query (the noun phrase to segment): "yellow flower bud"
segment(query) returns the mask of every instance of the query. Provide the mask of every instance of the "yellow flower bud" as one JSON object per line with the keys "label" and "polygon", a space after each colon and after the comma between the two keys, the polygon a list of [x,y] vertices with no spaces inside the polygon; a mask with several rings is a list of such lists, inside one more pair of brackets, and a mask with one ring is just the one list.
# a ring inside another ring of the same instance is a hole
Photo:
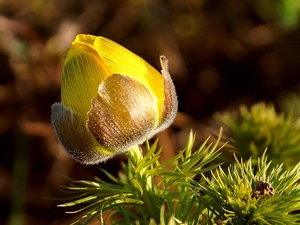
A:
{"label": "yellow flower bud", "polygon": [[147,138],[151,138],[157,133],[166,128],[173,122],[177,112],[177,99],[175,89],[168,70],[168,63],[164,55],[160,57],[162,69],[162,75],[141,58],[120,45],[106,38],[82,34],[78,34],[71,46],[64,55],[62,63],[61,103],[55,103],[52,107],[52,122],[57,136],[66,150],[75,160],[87,164],[94,164],[106,160],[119,153],[124,152],[136,145],[142,144]]}

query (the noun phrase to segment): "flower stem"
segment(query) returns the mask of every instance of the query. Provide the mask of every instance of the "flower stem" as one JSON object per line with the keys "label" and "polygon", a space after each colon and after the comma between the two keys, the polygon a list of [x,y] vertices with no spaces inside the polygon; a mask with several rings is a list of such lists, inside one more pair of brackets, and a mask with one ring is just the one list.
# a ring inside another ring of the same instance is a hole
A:
{"label": "flower stem", "polygon": [[141,148],[137,145],[133,146],[127,153],[128,153],[128,156],[134,166],[135,166],[141,161],[143,157],[143,153]]}
{"label": "flower stem", "polygon": [[160,206],[161,204],[159,198],[158,199],[155,192],[156,188],[155,185],[153,181],[153,176],[149,175],[147,171],[148,171],[148,167],[143,167],[143,168],[137,171],[136,168],[140,166],[141,162],[143,164],[147,161],[143,162],[142,161],[144,158],[142,149],[138,146],[134,146],[131,150],[128,151],[128,155],[130,163],[127,165],[131,165],[131,179],[134,179],[138,181],[142,190],[140,193],[141,200],[144,202],[145,211],[149,213],[154,220],[158,222],[160,217]]}

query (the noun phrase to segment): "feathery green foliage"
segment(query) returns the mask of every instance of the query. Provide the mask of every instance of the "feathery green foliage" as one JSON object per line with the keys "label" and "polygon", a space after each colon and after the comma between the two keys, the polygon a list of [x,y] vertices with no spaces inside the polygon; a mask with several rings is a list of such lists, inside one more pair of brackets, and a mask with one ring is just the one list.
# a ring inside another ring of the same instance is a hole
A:
{"label": "feathery green foliage", "polygon": [[[63,187],[64,191],[70,194],[69,198],[62,199],[66,203],[58,205],[61,207],[74,208],[67,213],[82,213],[82,217],[72,224],[88,225],[96,217],[103,224],[131,224],[172,225],[178,224],[195,225],[226,224],[230,225],[251,224],[300,224],[300,186],[299,182],[300,176],[300,162],[289,170],[285,170],[282,164],[271,167],[271,162],[267,162],[266,151],[259,158],[246,161],[240,160],[234,155],[235,163],[231,164],[226,171],[220,164],[211,164],[220,154],[219,142],[221,138],[221,131],[216,142],[208,144],[209,138],[202,144],[198,150],[193,151],[195,135],[190,133],[185,149],[181,151],[171,159],[165,162],[159,162],[160,154],[163,149],[157,149],[157,142],[150,146],[146,141],[146,152],[144,156],[140,147],[136,146],[130,151],[128,162],[123,164],[124,172],[117,177],[104,170],[101,171],[109,178],[111,182],[106,182],[97,178],[93,181],[72,181],[71,187]],[[252,166],[254,161],[256,166]]]}
{"label": "feathery green foliage", "polygon": [[[229,134],[230,144],[234,147],[233,151],[244,159],[261,157],[266,148],[268,149],[268,155],[272,160],[272,166],[283,163],[285,168],[290,168],[299,162],[300,148],[300,119],[296,117],[296,119],[291,116],[286,116],[282,113],[277,113],[273,105],[267,105],[264,103],[258,103],[248,110],[245,106],[241,106],[237,116],[228,112],[222,115],[217,113],[217,118],[228,132]],[[254,166],[257,162],[253,162]]]}
{"label": "feathery green foliage", "polygon": [[[195,136],[191,131],[185,149],[181,151],[171,159],[165,162],[161,163],[159,161],[161,149],[157,150],[157,141],[151,147],[147,141],[147,151],[144,157],[142,154],[142,150],[138,147],[133,148],[129,153],[129,161],[124,167],[125,173],[119,177],[115,177],[106,171],[102,170],[110,179],[111,183],[105,182],[97,178],[94,182],[90,181],[73,181],[71,187],[63,187],[63,190],[71,194],[70,199],[65,199],[66,203],[58,205],[61,207],[70,207],[79,206],[76,210],[69,211],[69,213],[75,213],[84,212],[84,222],[80,219],[73,224],[87,224],[97,216],[102,224],[106,224],[107,221],[103,214],[109,212],[111,224],[202,224],[212,223],[213,213],[207,211],[207,207],[200,201],[200,196],[201,186],[195,181],[195,177],[218,167],[218,164],[210,164],[220,153],[219,138],[215,144],[208,143],[209,138],[202,144],[198,150],[193,151]],[[121,217],[121,222],[116,218]]]}
{"label": "feathery green foliage", "polygon": [[201,199],[217,216],[216,218],[222,220],[224,224],[236,225],[245,224],[279,224],[283,225],[288,224],[300,224],[300,215],[292,212],[300,209],[300,186],[299,182],[300,176],[300,163],[290,170],[284,171],[282,164],[270,169],[270,162],[268,162],[265,153],[257,161],[258,170],[254,171],[251,159],[246,162],[240,161],[235,157],[236,163],[230,166],[226,172],[220,166],[213,174],[212,180],[204,176],[207,183],[204,187],[204,193],[210,197]]}

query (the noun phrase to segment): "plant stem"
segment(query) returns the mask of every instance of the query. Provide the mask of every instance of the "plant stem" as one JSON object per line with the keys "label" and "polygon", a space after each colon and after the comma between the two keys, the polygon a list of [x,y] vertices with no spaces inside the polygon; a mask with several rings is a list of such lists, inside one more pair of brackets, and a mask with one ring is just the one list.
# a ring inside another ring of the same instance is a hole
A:
{"label": "plant stem", "polygon": [[140,184],[142,188],[143,192],[142,194],[141,192],[141,199],[144,203],[145,210],[144,211],[149,213],[153,219],[157,222],[159,222],[160,216],[160,207],[161,203],[159,198],[156,196],[155,189],[156,188],[153,182],[153,176],[151,176],[147,173],[148,169],[147,167],[142,168],[142,169],[137,172],[135,170],[144,158],[142,150],[139,146],[135,146],[130,150],[128,152],[128,156],[130,161],[129,166],[131,163],[131,171],[132,179],[136,179]]}

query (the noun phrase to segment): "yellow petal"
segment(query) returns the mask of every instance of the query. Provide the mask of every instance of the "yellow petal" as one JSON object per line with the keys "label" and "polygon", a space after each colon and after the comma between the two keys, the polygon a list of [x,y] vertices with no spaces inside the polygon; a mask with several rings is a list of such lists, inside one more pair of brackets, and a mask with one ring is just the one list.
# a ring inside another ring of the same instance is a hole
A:
{"label": "yellow petal", "polygon": [[105,65],[97,55],[97,54],[93,49],[86,45],[82,44],[75,45],[73,44],[71,49],[65,54],[63,64],[62,78],[61,91],[61,102],[67,107],[71,108],[82,115],[82,118],[87,119],[86,113],[90,110],[91,106],[91,99],[97,95],[97,91],[100,84],[109,74]]}
{"label": "yellow petal", "polygon": [[147,137],[150,138],[149,135],[156,127],[158,123],[158,114],[156,101],[153,96],[149,91],[142,83],[135,79],[125,75],[114,74],[103,81],[98,90],[99,94],[98,97],[94,98],[92,102],[93,106],[88,115],[89,118],[87,122],[89,129],[97,141],[106,148],[118,150],[127,150],[134,145],[138,145],[145,141]]}
{"label": "yellow petal", "polygon": [[128,50],[122,46],[106,38],[102,37],[96,37],[94,43],[94,48],[98,53],[100,57],[110,70],[112,74],[122,74],[127,75],[136,79],[143,83],[156,98],[158,106],[159,111],[161,113],[164,99],[164,89],[163,78],[161,74],[149,64],[144,60],[135,54]]}
{"label": "yellow petal", "polygon": [[52,107],[52,121],[57,136],[67,152],[76,160],[82,163],[89,164],[95,164],[99,162],[104,161],[113,156],[116,152],[105,148],[96,141],[91,134],[86,128],[85,122],[79,114],[73,111],[69,108],[59,103],[55,103]]}
{"label": "yellow petal", "polygon": [[80,44],[82,44],[89,45],[92,49],[93,47],[96,36],[87,34],[78,34],[72,44],[73,45],[75,45],[79,43]]}

